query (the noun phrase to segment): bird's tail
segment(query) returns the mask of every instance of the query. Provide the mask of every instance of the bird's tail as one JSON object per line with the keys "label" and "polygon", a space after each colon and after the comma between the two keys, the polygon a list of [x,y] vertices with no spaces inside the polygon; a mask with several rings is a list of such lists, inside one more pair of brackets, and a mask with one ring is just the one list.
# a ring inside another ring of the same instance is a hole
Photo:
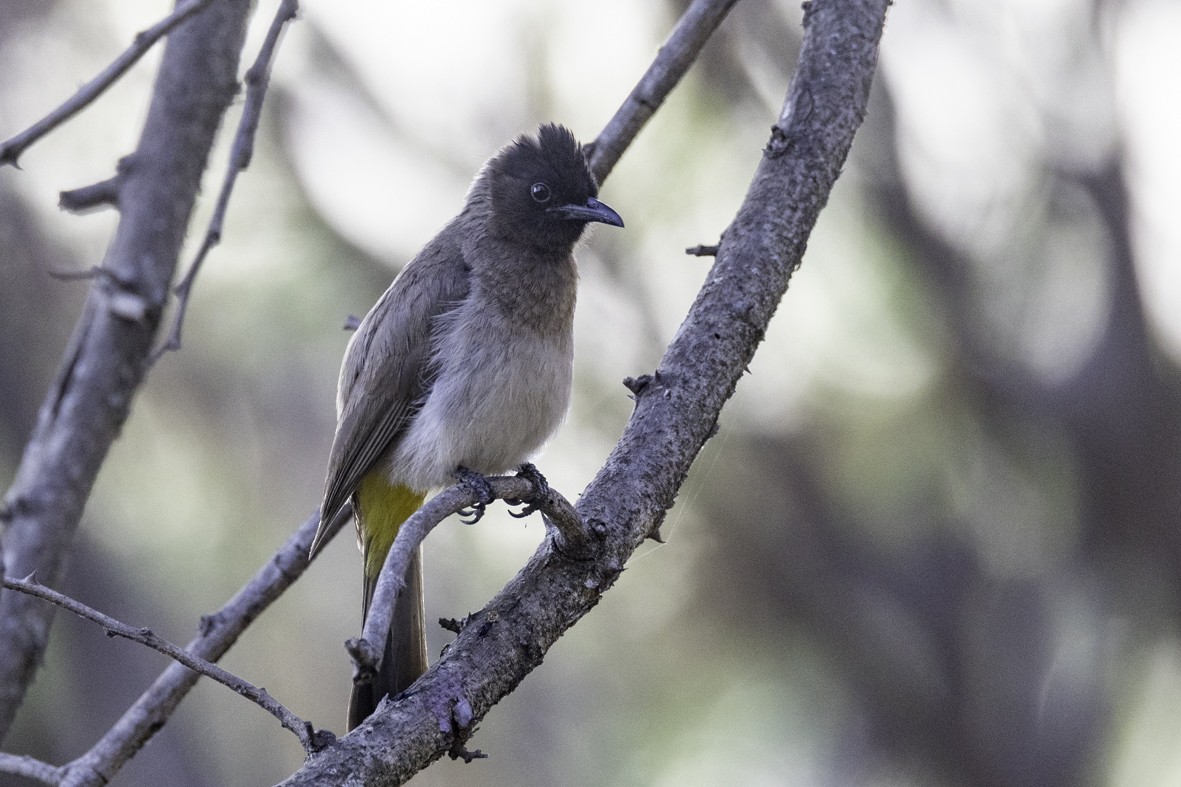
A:
{"label": "bird's tail", "polygon": [[[397,597],[381,666],[371,682],[354,685],[349,705],[347,726],[350,731],[366,719],[386,695],[395,696],[407,688],[427,669],[427,662],[421,555],[420,549],[413,556],[407,569],[404,586]],[[425,495],[400,485],[391,486],[383,473],[370,473],[359,483],[354,502],[358,519],[358,528],[363,556],[363,623],[368,613],[378,576],[402,523],[422,505]]]}

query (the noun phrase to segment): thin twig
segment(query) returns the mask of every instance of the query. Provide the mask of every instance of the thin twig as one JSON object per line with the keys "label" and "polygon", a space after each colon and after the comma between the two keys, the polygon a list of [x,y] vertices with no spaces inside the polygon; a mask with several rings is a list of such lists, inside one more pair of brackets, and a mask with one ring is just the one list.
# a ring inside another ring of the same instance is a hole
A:
{"label": "thin twig", "polygon": [[311,725],[298,717],[277,701],[264,689],[258,687],[211,662],[199,657],[160,637],[147,627],[133,627],[95,610],[75,599],[39,583],[32,576],[23,580],[4,577],[2,581],[5,588],[39,598],[58,606],[82,618],[101,625],[109,636],[122,637],[154,649],[190,669],[230,688],[242,696],[251,700],[278,719],[283,726],[293,732],[308,753],[313,750],[314,731]]}
{"label": "thin twig", "polygon": [[600,183],[607,177],[624,152],[697,58],[700,51],[737,0],[694,0],[679,19],[676,26],[641,79],[595,141],[589,145],[589,159],[592,171]]}
{"label": "thin twig", "polygon": [[169,337],[153,354],[150,360],[153,364],[167,352],[179,350],[181,346],[181,334],[195,280],[209,252],[220,243],[229,203],[238,175],[248,167],[253,156],[255,138],[269,81],[272,62],[286,24],[297,16],[299,9],[298,0],[282,0],[256,58],[245,76],[246,94],[242,113],[234,140],[225,177],[202,243],[190,267],[181,281],[174,289],[177,299],[177,305]]}
{"label": "thin twig", "polygon": [[107,270],[97,265],[93,265],[85,269],[79,270],[69,270],[53,268],[47,270],[48,275],[53,278],[63,281],[86,281],[94,279],[109,273]]}
{"label": "thin twig", "polygon": [[[455,484],[432,498],[401,525],[380,572],[368,610],[361,638],[347,641],[346,648],[355,664],[354,681],[370,679],[380,669],[384,643],[390,631],[395,600],[405,583],[404,579],[411,560],[430,531],[449,516],[478,502],[476,494],[464,484]],[[560,550],[566,554],[584,555],[590,552],[591,535],[583,525],[574,508],[564,496],[549,487],[539,491],[527,478],[519,476],[487,477],[494,498],[532,504],[540,511]]]}
{"label": "thin twig", "polygon": [[0,753],[0,773],[23,777],[50,785],[60,785],[63,773],[63,769],[28,756]]}
{"label": "thin twig", "polygon": [[18,159],[26,149],[91,103],[117,80],[149,50],[156,42],[208,4],[210,0],[191,0],[154,26],[137,34],[132,45],[91,81],[84,85],[71,97],[29,128],[0,144],[0,166],[7,164],[18,166]]}
{"label": "thin twig", "polygon": [[[221,658],[250,624],[293,583],[303,574],[309,564],[308,553],[319,524],[319,513],[315,512],[307,519],[268,562],[217,612],[202,618],[200,634],[185,647],[187,652],[209,660]],[[81,783],[105,784],[152,736],[163,724],[197,682],[198,675],[178,664],[171,664],[90,750],[66,766],[67,772]],[[323,537],[324,542],[331,540],[352,517],[351,506],[346,505],[331,522]],[[317,730],[314,740],[316,747],[327,744],[333,737],[327,730]]]}

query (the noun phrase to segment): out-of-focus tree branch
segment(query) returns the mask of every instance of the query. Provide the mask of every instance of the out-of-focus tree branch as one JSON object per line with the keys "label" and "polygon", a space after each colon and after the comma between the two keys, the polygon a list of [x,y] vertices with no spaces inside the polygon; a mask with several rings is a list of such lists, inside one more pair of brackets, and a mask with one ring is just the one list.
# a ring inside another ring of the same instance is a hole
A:
{"label": "out-of-focus tree branch", "polygon": [[136,36],[133,44],[92,80],[84,85],[72,96],[31,127],[10,139],[0,143],[0,166],[7,164],[16,166],[20,156],[25,150],[86,107],[102,94],[161,39],[208,4],[210,0],[191,0],[185,4],[178,6],[169,16]]}
{"label": "out-of-focus tree branch", "polygon": [[255,136],[261,117],[274,57],[286,25],[296,17],[299,9],[297,0],[282,0],[254,63],[245,75],[246,98],[232,148],[227,171],[202,243],[190,267],[175,289],[178,301],[168,338],[152,357],[153,362],[165,353],[180,350],[183,325],[195,281],[209,252],[220,242],[230,199],[239,174],[248,167],[253,157]]}
{"label": "out-of-focus tree branch", "polygon": [[[126,420],[133,396],[141,383],[213,137],[237,89],[237,66],[251,4],[243,0],[228,0],[212,4],[170,34],[142,136],[135,152],[126,159],[117,199],[122,218],[103,264],[104,275],[96,277],[57,376],[43,404],[35,428],[3,506],[5,569],[7,576],[24,577],[36,572],[44,581],[56,582],[84,505],[107,451]],[[52,609],[18,593],[5,593],[0,599],[0,736],[7,731],[43,654],[52,618]]]}
{"label": "out-of-focus tree branch", "polygon": [[60,783],[63,775],[63,768],[53,766],[30,757],[0,753],[0,773],[15,775],[41,783],[55,785]]}
{"label": "out-of-focus tree branch", "polygon": [[637,406],[620,442],[577,506],[580,516],[602,540],[595,557],[578,561],[559,554],[547,539],[522,572],[483,610],[469,617],[448,652],[417,684],[394,702],[388,702],[353,733],[316,754],[286,784],[390,784],[402,782],[445,753],[457,755],[477,722],[535,667],[561,634],[588,612],[619,575],[635,547],[657,532],[699,450],[714,430],[720,411],[741,377],[803,256],[807,239],[837,177],[865,111],[888,1],[816,0],[805,7],[805,39],[786,102],[742,207],[723,237],[715,263],[691,311],[654,374],[631,382]]}
{"label": "out-of-focus tree branch", "polygon": [[592,171],[600,182],[606,179],[623,153],[698,57],[701,50],[737,0],[694,0],[682,15],[671,35],[643,76],[587,152]]}

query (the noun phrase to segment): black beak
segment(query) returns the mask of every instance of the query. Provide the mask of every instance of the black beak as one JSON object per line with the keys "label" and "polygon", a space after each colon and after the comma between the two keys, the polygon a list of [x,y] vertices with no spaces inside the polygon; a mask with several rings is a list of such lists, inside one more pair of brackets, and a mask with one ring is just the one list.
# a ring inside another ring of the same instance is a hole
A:
{"label": "black beak", "polygon": [[547,213],[562,219],[602,223],[619,227],[624,227],[624,222],[618,213],[607,205],[592,197],[587,199],[585,205],[570,204],[555,206],[548,209]]}

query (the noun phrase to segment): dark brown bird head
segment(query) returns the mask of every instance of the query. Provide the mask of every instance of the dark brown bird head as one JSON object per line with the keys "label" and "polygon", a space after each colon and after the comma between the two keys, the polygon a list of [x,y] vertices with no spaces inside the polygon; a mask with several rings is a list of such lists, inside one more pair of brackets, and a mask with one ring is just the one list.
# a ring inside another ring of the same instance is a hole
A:
{"label": "dark brown bird head", "polygon": [[539,127],[536,138],[523,135],[500,151],[486,166],[480,177],[486,188],[490,205],[489,229],[496,235],[520,244],[557,252],[568,252],[578,240],[588,223],[597,222],[623,227],[623,221],[615,211],[597,199],[598,186],[589,169],[582,147],[567,128],[547,123]]}

